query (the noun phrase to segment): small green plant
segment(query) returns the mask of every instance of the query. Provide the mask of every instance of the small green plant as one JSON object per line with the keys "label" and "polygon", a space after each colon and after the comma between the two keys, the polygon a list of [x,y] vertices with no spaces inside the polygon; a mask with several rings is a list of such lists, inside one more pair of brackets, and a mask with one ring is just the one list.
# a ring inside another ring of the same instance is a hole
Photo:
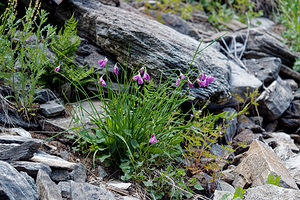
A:
{"label": "small green plant", "polygon": [[235,190],[234,196],[233,196],[232,200],[242,200],[244,195],[246,191],[247,190],[240,187],[237,187]]}
{"label": "small green plant", "polygon": [[[13,91],[12,97],[17,106],[27,118],[29,118],[28,114],[34,109],[33,101],[35,100],[34,95],[39,88],[38,81],[45,71],[44,69],[46,65],[51,65],[51,61],[46,57],[47,49],[50,45],[49,41],[55,34],[55,28],[47,23],[46,25],[47,13],[43,10],[38,11],[41,3],[37,0],[33,8],[29,7],[26,11],[25,17],[17,20],[15,9],[17,4],[17,0],[11,0],[4,14],[0,18],[1,22],[0,29],[0,43],[1,47],[0,54],[1,69],[0,76],[2,78],[12,87]],[[40,45],[40,41],[44,41],[42,45]]]}
{"label": "small green plant", "polygon": [[268,178],[266,183],[268,184],[272,184],[280,187],[280,181],[281,177],[280,176],[276,176],[276,178],[271,172],[268,176]]}

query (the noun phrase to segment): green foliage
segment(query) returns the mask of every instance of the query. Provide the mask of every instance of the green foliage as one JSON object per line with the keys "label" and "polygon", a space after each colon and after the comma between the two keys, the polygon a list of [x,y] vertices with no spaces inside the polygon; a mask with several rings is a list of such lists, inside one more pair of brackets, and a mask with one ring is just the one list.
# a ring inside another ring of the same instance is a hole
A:
{"label": "green foliage", "polygon": [[161,1],[157,1],[155,5],[150,5],[150,3],[146,3],[145,9],[146,13],[151,13],[154,9],[156,17],[160,22],[165,23],[162,19],[161,13],[172,13],[180,15],[184,19],[189,19],[192,17],[192,13],[196,10],[200,10],[204,11],[208,14],[208,18],[211,23],[215,26],[220,29],[227,29],[227,22],[233,19],[239,20],[243,23],[247,23],[247,17],[251,20],[253,17],[262,16],[263,12],[262,11],[256,12],[255,9],[255,5],[252,1],[248,0],[231,0],[225,1],[219,0],[215,1],[207,0],[200,0],[197,2],[193,1],[171,0],[163,0]]}
{"label": "green foliage", "polygon": [[[286,28],[282,35],[287,39],[287,44],[290,45],[290,46],[293,51],[300,52],[300,0],[280,0],[280,9],[279,22],[283,24]],[[294,65],[293,69],[298,72],[300,72],[300,59],[298,59],[294,64]]]}
{"label": "green foliage", "polygon": [[[24,111],[25,117],[32,108],[33,110],[33,103],[34,99],[33,96],[40,87],[38,81],[45,71],[44,66],[51,65],[51,61],[46,56],[47,49],[50,45],[49,41],[55,34],[55,29],[52,25],[46,24],[47,14],[44,10],[38,10],[40,4],[38,0],[33,8],[29,7],[26,11],[25,16],[20,19],[17,19],[15,10],[16,6],[16,0],[11,0],[6,11],[1,15],[0,36],[0,59],[1,67],[0,77],[4,79],[12,88],[14,92],[14,96],[13,97],[19,109]],[[43,41],[43,45],[40,45],[39,41]],[[31,45],[27,44],[31,41]]]}
{"label": "green foliage", "polygon": [[232,200],[242,200],[245,192],[246,192],[246,189],[240,188],[242,187],[237,187],[235,190],[234,196],[233,196]]}
{"label": "green foliage", "polygon": [[271,172],[268,176],[268,179],[266,183],[268,184],[272,184],[278,186],[280,186],[280,181],[281,177],[279,176],[275,177]]}

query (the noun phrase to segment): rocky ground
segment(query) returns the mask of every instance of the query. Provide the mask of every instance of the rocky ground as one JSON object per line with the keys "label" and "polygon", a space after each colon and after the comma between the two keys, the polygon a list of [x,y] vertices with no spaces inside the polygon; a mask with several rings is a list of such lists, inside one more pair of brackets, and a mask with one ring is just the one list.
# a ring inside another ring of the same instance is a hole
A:
{"label": "rocky ground", "polygon": [[[217,187],[211,199],[219,200],[224,194],[229,193],[231,197],[238,186],[248,188],[244,198],[248,200],[261,199],[300,199],[300,90],[298,86],[300,82],[300,74],[291,69],[298,55],[284,45],[276,24],[267,18],[257,18],[251,21],[251,28],[232,21],[230,32],[200,54],[201,58],[195,65],[204,72],[216,77],[211,88],[197,88],[191,92],[191,100],[204,102],[210,98],[211,102],[209,109],[219,111],[223,110],[236,111],[240,102],[230,94],[234,93],[242,96],[258,87],[260,94],[257,99],[259,105],[256,112],[240,116],[230,124],[225,134],[225,144],[232,140],[234,144],[246,141],[246,148],[235,153],[231,164],[224,166],[223,175],[217,182]],[[39,113],[41,117],[35,123],[27,123],[6,101],[1,101],[0,122],[3,126],[0,133],[0,199],[56,199],[70,199],[74,200],[91,199],[145,199],[141,187],[114,179],[119,172],[113,172],[97,163],[93,166],[91,159],[72,150],[74,140],[69,138],[65,132],[70,129],[72,114],[76,109],[71,110],[63,105],[52,91],[44,89],[38,93],[40,106]],[[63,1],[52,1],[52,5],[43,5],[50,13],[50,17],[58,24],[69,18],[73,11],[78,21],[78,32],[82,40],[75,59],[79,64],[98,66],[98,59],[107,56],[109,69],[112,74],[115,62],[124,62],[124,55],[128,49],[126,45],[130,44],[130,57],[128,62],[134,66],[144,62],[153,78],[158,79],[161,70],[176,68],[185,73],[199,43],[200,39],[208,43],[224,33],[215,33],[206,16],[195,12],[192,19],[187,21],[173,14],[163,14],[164,25],[143,13],[143,3],[107,2],[75,0]],[[276,176],[281,176],[280,187],[265,183],[270,173]],[[197,177],[205,187],[210,177],[203,173]],[[1,98],[10,90],[0,84]],[[221,154],[217,144],[214,148],[216,155]],[[90,109],[88,103],[82,103],[87,111]],[[94,85],[90,84],[88,89],[93,91]],[[90,122],[86,112],[86,124]],[[94,105],[102,103],[95,100]],[[169,77],[166,72],[163,77]]]}

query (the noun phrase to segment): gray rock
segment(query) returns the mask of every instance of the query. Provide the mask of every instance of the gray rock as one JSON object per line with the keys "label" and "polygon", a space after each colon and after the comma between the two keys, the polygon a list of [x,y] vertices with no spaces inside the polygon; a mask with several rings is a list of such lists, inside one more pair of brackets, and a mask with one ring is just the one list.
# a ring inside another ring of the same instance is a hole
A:
{"label": "gray rock", "polygon": [[[271,32],[258,28],[251,28],[249,34],[250,32],[247,45],[247,48],[244,54],[244,58],[253,58],[272,57],[276,57],[281,59],[282,63],[290,67],[292,67],[297,57],[298,57],[296,53],[293,52],[289,49],[287,45],[283,44],[281,38],[279,37],[275,34]],[[244,30],[239,33],[235,33],[233,34],[242,35],[246,36],[247,32],[248,31]]]}
{"label": "gray rock", "polygon": [[90,199],[93,200],[115,200],[115,198],[113,194],[109,191],[104,188],[99,186],[99,187],[92,185],[88,183],[79,183],[72,181],[71,182],[71,199],[74,200]]}
{"label": "gray rock", "polygon": [[291,157],[295,156],[296,155],[295,153],[299,152],[299,148],[295,145],[293,139],[291,139],[291,136],[285,133],[281,132],[274,132],[266,134],[269,136],[271,137],[264,140],[267,144],[274,143],[271,145],[275,147],[273,149],[275,153],[282,161],[285,161]]}
{"label": "gray rock", "polygon": [[259,59],[254,59],[244,60],[242,61],[246,64],[245,65],[249,70],[251,72],[261,81],[266,84],[270,84],[270,83],[278,78],[278,76],[280,69],[281,65],[281,61],[279,58],[271,57],[267,57]]}
{"label": "gray rock", "polygon": [[[235,116],[231,119],[225,119],[225,124],[229,124],[226,129],[225,135],[225,139],[228,145],[229,144],[230,144],[237,131],[237,117]],[[229,114],[230,115],[237,112],[236,111],[236,110],[232,108],[228,107],[226,108],[224,108],[223,111],[227,111]]]}
{"label": "gray rock", "polygon": [[293,178],[299,187],[300,183],[300,164],[299,166],[300,160],[300,155],[298,152],[298,154],[290,158],[284,162],[284,164]]}
{"label": "gray rock", "polygon": [[[254,130],[258,129],[259,125],[258,125],[252,120],[245,115],[242,115],[238,116],[238,133],[246,129],[249,129],[253,131]],[[259,122],[262,123],[262,122],[263,121]]]}
{"label": "gray rock", "polygon": [[52,168],[62,169],[66,169],[71,171],[75,169],[77,165],[76,163],[69,162],[64,160],[59,157],[50,155],[46,153],[39,151],[38,152],[34,154],[34,156],[29,160],[36,162],[42,163],[47,165],[51,167]]}
{"label": "gray rock", "polygon": [[277,119],[286,111],[293,99],[294,98],[291,89],[287,86],[286,86],[282,80],[278,79],[279,80],[274,81],[256,100],[259,104],[258,108],[260,113],[267,121],[271,121]]}
{"label": "gray rock", "polygon": [[248,92],[252,92],[253,90],[262,86],[262,82],[259,80],[253,75],[248,73],[247,71],[236,65],[231,65],[231,74],[230,83],[231,91],[233,94],[237,94],[241,97],[244,97],[244,94]]}
{"label": "gray rock", "polygon": [[11,132],[15,133],[20,136],[25,137],[32,138],[31,134],[27,131],[22,128],[9,128],[11,129],[7,129],[4,131],[11,133]]}
{"label": "gray rock", "polygon": [[276,186],[271,184],[267,184],[267,185],[258,186],[256,187],[247,189],[246,194],[245,192],[243,200],[299,200],[300,198],[300,190],[288,189]]}
{"label": "gray rock", "polygon": [[254,187],[265,184],[270,173],[276,176],[281,176],[280,186],[288,188],[298,189],[297,185],[289,173],[287,169],[273,151],[266,145],[258,140],[254,140],[251,144],[249,149],[246,153],[247,155],[237,167],[235,171],[236,171],[238,175],[232,184],[236,187],[241,186],[242,188],[246,185]]}
{"label": "gray rock", "polygon": [[23,175],[22,175],[15,169],[7,163],[2,161],[0,161],[0,199],[17,200],[25,199],[36,200],[38,199],[36,191],[34,190]]}
{"label": "gray rock", "polygon": [[291,68],[284,65],[281,65],[279,76],[280,74],[280,78],[281,77],[285,79],[293,79],[298,83],[300,83],[300,73],[295,71]]}
{"label": "gray rock", "polygon": [[36,183],[37,187],[37,191],[39,199],[48,200],[62,200],[61,194],[60,194],[61,192],[58,186],[52,181],[47,173],[42,170],[39,170],[37,177]]}
{"label": "gray rock", "polygon": [[108,176],[107,172],[99,165],[98,168],[98,174],[102,179]]}
{"label": "gray rock", "polygon": [[[219,199],[227,200],[231,200],[233,198],[234,194],[228,191],[215,190],[214,193],[213,200],[221,200]],[[227,198],[223,199],[226,194]]]}
{"label": "gray rock", "polygon": [[[120,63],[129,63],[134,67],[141,66],[140,63],[147,67],[152,78],[157,81],[162,73],[164,79],[170,76],[170,71],[166,72],[169,69],[181,70],[183,74],[188,71],[189,65],[194,55],[199,43],[197,41],[151,19],[131,12],[103,5],[94,1],[72,0],[65,4],[61,4],[55,11],[54,16],[59,20],[64,20],[70,17],[74,11],[78,19],[78,33],[98,45],[107,52],[115,56]],[[195,98],[203,103],[210,97],[210,100],[215,103],[224,103],[228,101],[230,97],[229,85],[228,84],[230,70],[230,66],[237,64],[228,62],[228,59],[214,48],[211,47],[201,52],[200,58],[193,64],[202,72],[215,77],[215,81],[207,88],[196,88],[191,91],[191,98]],[[200,74],[194,74],[191,80],[194,81]],[[129,54],[128,60],[125,55]],[[203,44],[203,47],[207,44]]]}
{"label": "gray rock", "polygon": [[0,149],[2,150],[0,153],[0,160],[8,161],[9,162],[19,160],[26,160],[30,159],[33,155],[39,148],[40,147],[42,142],[41,140],[24,137],[19,136],[3,135],[4,136],[0,136]]}
{"label": "gray rock", "polygon": [[227,191],[233,194],[234,194],[235,190],[235,188],[233,186],[226,182],[221,180],[217,180],[216,183],[216,189],[219,190],[223,191]]}
{"label": "gray rock", "polygon": [[87,177],[86,172],[86,168],[80,163],[76,163],[76,164],[73,170],[72,171],[65,169],[53,169],[51,175],[50,175],[52,180],[58,182],[63,181],[72,180],[76,182],[85,182]]}
{"label": "gray rock", "polygon": [[45,103],[40,105],[40,110],[42,114],[46,117],[54,117],[60,115],[65,109],[66,108],[55,100],[52,101],[49,101]]}
{"label": "gray rock", "polygon": [[274,132],[276,129],[278,124],[278,120],[273,120],[275,121],[272,121],[266,125],[265,130],[268,132]]}
{"label": "gray rock", "polygon": [[57,186],[60,188],[62,197],[65,198],[69,198],[70,200],[71,194],[71,183],[68,181],[62,181],[60,182],[59,182]]}
{"label": "gray rock", "polygon": [[42,89],[38,91],[34,94],[35,101],[40,104],[41,104],[45,103],[49,101],[56,100],[58,99],[56,95],[49,89]]}
{"label": "gray rock", "polygon": [[258,139],[259,136],[258,135],[253,133],[251,130],[247,129],[244,130],[239,133],[234,137],[233,142],[234,145],[243,144],[248,146],[249,145],[254,141],[252,140]]}
{"label": "gray rock", "polygon": [[41,170],[45,171],[46,173],[51,174],[52,171],[50,167],[49,166],[42,163],[31,162],[25,161],[16,161],[11,163],[11,165],[19,171],[23,171],[27,173],[29,175],[35,179],[36,179],[38,171]]}
{"label": "gray rock", "polygon": [[289,107],[279,120],[279,124],[278,126],[288,133],[293,133],[297,132],[300,127],[300,100],[298,99],[294,100],[293,100]]}
{"label": "gray rock", "polygon": [[298,85],[296,81],[292,79],[284,79],[283,81],[287,84],[285,85],[289,85],[292,90],[293,91],[297,91],[298,87]]}
{"label": "gray rock", "polygon": [[25,172],[24,171],[20,171],[20,174],[24,176],[24,177],[30,185],[35,192],[37,192],[36,183],[35,185],[35,180]]}
{"label": "gray rock", "polygon": [[268,29],[272,28],[275,24],[273,21],[265,17],[255,17],[251,19],[250,24],[253,26],[259,27],[263,28]]}

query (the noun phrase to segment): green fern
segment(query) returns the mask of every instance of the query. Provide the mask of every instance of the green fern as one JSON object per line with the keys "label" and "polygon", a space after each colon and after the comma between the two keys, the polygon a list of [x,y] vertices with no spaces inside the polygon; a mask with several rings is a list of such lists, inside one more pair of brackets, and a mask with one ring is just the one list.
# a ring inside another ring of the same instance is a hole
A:
{"label": "green fern", "polygon": [[54,51],[56,54],[59,61],[63,60],[67,63],[73,58],[74,58],[76,50],[77,50],[79,45],[80,45],[80,38],[77,34],[77,28],[76,28],[78,21],[74,18],[74,14],[70,19],[66,21],[63,28],[61,28],[58,34],[54,39],[51,45],[51,47]]}

